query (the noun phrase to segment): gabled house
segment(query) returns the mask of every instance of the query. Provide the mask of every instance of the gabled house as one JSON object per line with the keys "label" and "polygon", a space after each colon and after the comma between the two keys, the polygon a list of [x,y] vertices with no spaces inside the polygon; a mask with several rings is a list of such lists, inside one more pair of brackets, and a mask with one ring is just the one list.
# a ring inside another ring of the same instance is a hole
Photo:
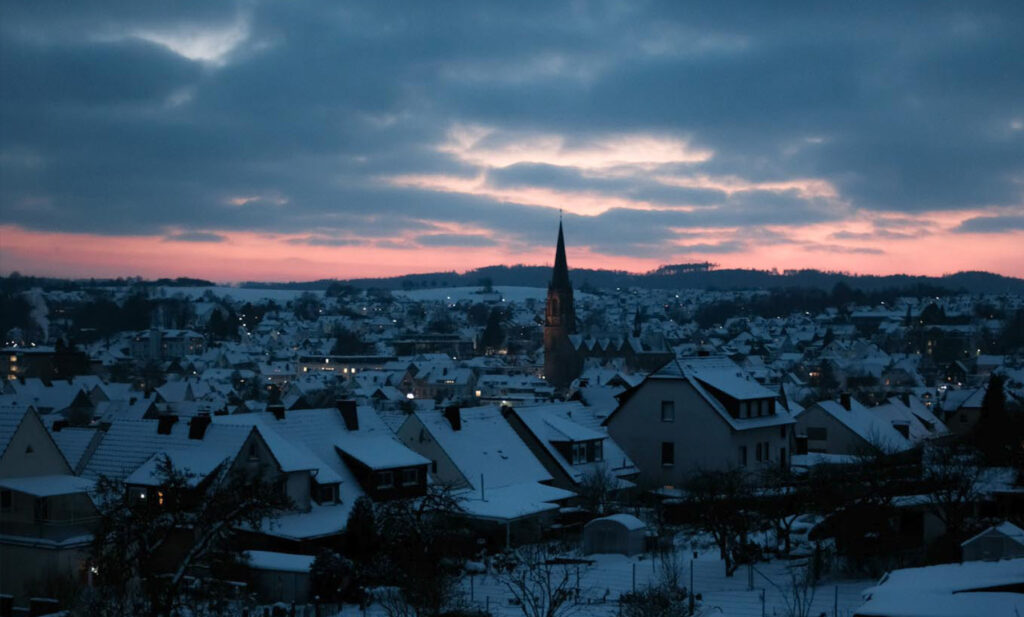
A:
{"label": "gabled house", "polygon": [[895,423],[885,415],[873,411],[854,399],[848,394],[843,394],[838,402],[829,400],[817,402],[800,412],[796,418],[796,432],[798,453],[823,453],[855,456],[868,453],[879,449],[886,452],[903,451],[913,444],[909,437],[904,435],[903,430],[909,431],[909,419],[902,419]]}
{"label": "gabled house", "polygon": [[92,537],[90,532],[98,514],[87,492],[94,486],[92,481],[74,476],[72,468],[34,410],[24,407],[0,407],[0,555],[0,593],[13,595],[19,602],[43,590],[32,587],[56,576],[80,577]]}
{"label": "gabled house", "polygon": [[553,478],[552,485],[575,492],[590,476],[607,474],[616,479],[612,491],[631,487],[638,471],[632,461],[612,439],[601,425],[602,418],[596,416],[592,410],[577,402],[571,402],[518,408],[505,408],[505,418]]}
{"label": "gabled house", "polygon": [[794,419],[776,400],[776,394],[758,383],[727,358],[719,356],[698,356],[673,360],[647,377],[642,383],[618,395],[619,405],[603,423],[611,437],[635,463],[639,470],[638,482],[649,487],[672,486],[680,484],[691,474],[700,470],[741,468],[755,469],[770,466],[787,466],[791,452],[790,435]]}
{"label": "gabled house", "polygon": [[434,481],[452,488],[465,515],[474,519],[506,525],[507,540],[511,534],[511,523],[516,522],[551,518],[565,501],[574,497],[574,493],[551,485],[554,479],[507,422],[499,406],[487,406],[462,409],[450,406],[443,411],[416,411],[409,416],[396,433],[401,441],[430,461],[431,473]]}

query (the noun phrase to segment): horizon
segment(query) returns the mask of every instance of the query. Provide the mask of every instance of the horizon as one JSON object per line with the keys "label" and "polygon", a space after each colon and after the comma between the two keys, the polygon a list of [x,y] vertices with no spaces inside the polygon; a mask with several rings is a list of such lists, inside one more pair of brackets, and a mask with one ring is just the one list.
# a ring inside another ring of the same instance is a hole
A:
{"label": "horizon", "polygon": [[0,269],[63,277],[182,276],[228,281],[382,277],[520,263],[551,263],[558,220],[564,216],[570,267],[644,272],[666,263],[712,261],[725,268],[842,270],[864,275],[935,276],[965,270],[1024,277],[1024,32],[1024,4],[1009,2],[967,6],[909,3],[822,6],[810,11],[782,6],[679,6],[675,4],[542,3],[525,7],[463,5],[387,7],[312,2],[289,5],[242,1],[174,8],[9,3],[0,35]]}

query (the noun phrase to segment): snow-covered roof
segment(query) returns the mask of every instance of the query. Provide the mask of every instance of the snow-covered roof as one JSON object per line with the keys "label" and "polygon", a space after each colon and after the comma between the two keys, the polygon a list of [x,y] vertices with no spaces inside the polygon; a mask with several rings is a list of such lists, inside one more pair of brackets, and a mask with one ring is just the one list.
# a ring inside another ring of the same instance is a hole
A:
{"label": "snow-covered roof", "polygon": [[628,530],[632,531],[646,529],[647,525],[640,519],[632,515],[620,513],[591,520],[588,524],[599,521],[604,521],[613,522],[623,526]]}
{"label": "snow-covered roof", "polygon": [[61,475],[52,475],[27,477],[5,478],[0,479],[0,487],[31,495],[37,497],[46,497],[89,492],[95,484],[94,480],[63,474]]}
{"label": "snow-covered roof", "polygon": [[886,449],[895,451],[904,450],[910,446],[910,442],[905,438],[884,418],[872,412],[856,400],[851,398],[850,410],[845,409],[839,402],[829,400],[819,401],[803,412],[806,413],[814,408],[820,408],[870,444]]}
{"label": "snow-covered roof", "polygon": [[575,497],[575,493],[563,489],[534,482],[525,482],[492,488],[485,487],[482,497],[478,487],[474,490],[470,490],[457,494],[458,504],[464,513],[473,517],[506,522],[554,510],[559,507],[556,501],[568,499]]}
{"label": "snow-covered roof", "polygon": [[338,449],[373,470],[378,470],[420,465],[430,465],[430,460],[413,451],[396,439],[385,435],[370,435],[359,438],[339,440]]}
{"label": "snow-covered roof", "polygon": [[255,550],[243,551],[249,568],[259,570],[286,572],[308,573],[315,560],[314,556]]}
{"label": "snow-covered roof", "polygon": [[1005,521],[998,525],[992,526],[964,541],[960,544],[964,546],[973,542],[979,538],[995,533],[1006,537],[1023,546],[1024,546],[1024,530],[1008,521]]}
{"label": "snow-covered roof", "polygon": [[427,429],[467,481],[475,488],[479,489],[480,477],[484,477],[485,486],[494,488],[522,483],[550,481],[552,478],[503,417],[497,405],[461,409],[461,430],[455,431],[441,412],[433,411],[415,411],[415,415]]}
{"label": "snow-covered roof", "polygon": [[125,420],[113,423],[104,435],[82,472],[82,476],[93,478],[103,475],[117,479],[125,479],[158,453],[169,453],[175,463],[192,461],[197,471],[208,468],[211,460],[223,461],[228,458],[234,459],[251,431],[251,427],[211,424],[206,430],[202,439],[189,439],[189,422],[181,420],[171,426],[170,434],[158,434],[158,420]]}
{"label": "snow-covered roof", "polygon": [[98,429],[79,427],[66,427],[58,431],[54,431],[51,425],[48,429],[52,438],[73,470],[77,468],[93,439],[98,437]]}
{"label": "snow-covered roof", "polygon": [[1024,594],[979,591],[999,587],[1024,585],[1024,558],[989,562],[970,562],[895,570],[883,576],[879,584],[864,591],[867,602],[856,611],[856,615],[898,617],[977,617],[981,615],[1005,615],[1024,614]]}

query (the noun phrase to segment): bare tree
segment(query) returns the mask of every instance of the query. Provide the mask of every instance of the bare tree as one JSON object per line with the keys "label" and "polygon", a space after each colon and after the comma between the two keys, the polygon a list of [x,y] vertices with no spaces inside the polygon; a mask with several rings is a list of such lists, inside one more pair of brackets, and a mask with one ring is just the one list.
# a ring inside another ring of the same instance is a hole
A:
{"label": "bare tree", "polygon": [[175,468],[166,455],[159,463],[157,471],[158,485],[144,499],[142,494],[130,495],[122,482],[105,478],[98,480],[96,496],[101,517],[89,559],[97,581],[97,591],[87,598],[82,610],[91,615],[172,615],[185,606],[194,614],[225,614],[215,576],[206,576],[198,583],[186,583],[195,575],[217,572],[238,563],[239,554],[232,549],[231,542],[238,527],[258,528],[262,521],[291,505],[280,487],[244,476],[232,470],[226,460],[211,476],[198,483],[194,475]]}
{"label": "bare tree", "polygon": [[791,579],[788,588],[782,590],[782,597],[785,604],[785,617],[810,617],[811,609],[816,593],[814,578],[808,567],[800,570],[794,570],[790,572]]}
{"label": "bare tree", "polygon": [[929,510],[945,525],[947,534],[954,540],[961,541],[968,520],[981,496],[979,487],[986,475],[985,468],[981,466],[979,456],[975,452],[944,447],[937,447],[926,452],[924,458],[923,480],[928,487],[927,497]]}
{"label": "bare tree", "polygon": [[602,515],[606,512],[612,493],[619,487],[619,479],[603,464],[595,467],[583,475],[577,487],[577,492],[584,507],[591,512]]}
{"label": "bare tree", "polygon": [[739,468],[723,471],[700,471],[685,484],[688,497],[702,528],[712,536],[725,563],[726,575],[731,576],[741,563],[749,559],[747,537],[755,526],[756,518],[750,507],[754,495],[747,474]]}
{"label": "bare tree", "polygon": [[525,617],[563,617],[575,613],[580,607],[577,601],[579,596],[579,571],[566,564],[555,564],[549,558],[547,546],[524,546],[514,551],[513,558],[516,566],[497,575],[498,579],[508,588]]}

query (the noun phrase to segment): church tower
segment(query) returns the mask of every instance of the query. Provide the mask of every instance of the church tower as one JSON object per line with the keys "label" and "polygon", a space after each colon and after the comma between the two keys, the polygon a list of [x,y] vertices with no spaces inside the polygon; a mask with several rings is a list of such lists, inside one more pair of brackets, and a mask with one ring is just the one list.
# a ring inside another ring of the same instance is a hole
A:
{"label": "church tower", "polygon": [[546,380],[557,389],[564,389],[579,375],[581,368],[577,353],[568,337],[576,331],[573,291],[569,278],[562,225],[560,220],[554,266],[547,296],[544,332],[544,348],[545,352],[544,367]]}

